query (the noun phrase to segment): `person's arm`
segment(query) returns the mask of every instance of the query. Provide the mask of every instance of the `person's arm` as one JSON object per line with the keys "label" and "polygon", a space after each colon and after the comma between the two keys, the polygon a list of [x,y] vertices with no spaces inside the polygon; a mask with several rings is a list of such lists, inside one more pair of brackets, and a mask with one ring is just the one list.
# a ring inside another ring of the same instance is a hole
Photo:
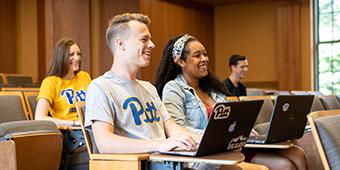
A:
{"label": "person's arm", "polygon": [[176,147],[188,149],[192,149],[193,146],[188,146],[192,144],[192,140],[185,136],[175,136],[168,138],[164,140],[148,140],[134,139],[114,134],[114,128],[111,124],[101,121],[95,121],[92,125],[92,129],[94,137],[95,142],[98,148],[100,153],[146,153],[158,151],[167,151],[172,149]]}
{"label": "person's arm", "polygon": [[189,130],[185,128],[180,126],[171,118],[166,121],[165,122],[165,127],[166,135],[169,137],[182,135],[183,136],[188,136],[190,139],[190,141],[187,141],[191,144],[189,145],[195,145],[195,146],[200,143],[202,136],[202,135],[190,132]]}
{"label": "person's arm", "polygon": [[58,126],[76,126],[80,125],[80,123],[77,119],[76,121],[70,120],[65,120],[54,118],[48,115],[49,107],[50,109],[50,104],[48,100],[44,98],[40,98],[37,103],[35,114],[35,120],[48,120],[52,121]]}
{"label": "person's arm", "polygon": [[175,122],[176,123],[182,127],[186,128],[187,129],[191,132],[199,134],[202,134],[204,130],[200,129],[197,129],[187,125],[187,120],[184,107],[185,103],[182,99],[186,96],[182,92],[182,91],[174,81],[172,81],[165,85],[164,89],[163,90],[163,95],[162,100],[167,110]]}

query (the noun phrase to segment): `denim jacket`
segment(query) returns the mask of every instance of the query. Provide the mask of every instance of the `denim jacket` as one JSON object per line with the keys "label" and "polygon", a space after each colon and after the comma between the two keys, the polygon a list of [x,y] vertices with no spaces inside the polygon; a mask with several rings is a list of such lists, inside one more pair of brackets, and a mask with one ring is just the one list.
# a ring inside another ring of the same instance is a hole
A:
{"label": "denim jacket", "polygon": [[[205,130],[208,120],[207,111],[203,103],[197,95],[195,91],[192,87],[188,85],[188,84],[181,73],[173,80],[168,82],[165,86],[162,93],[162,100],[165,106],[169,113],[176,122],[178,124],[183,127],[187,128],[189,131],[200,134]],[[215,102],[221,102],[226,101],[226,96],[220,93],[211,92],[210,95]]]}

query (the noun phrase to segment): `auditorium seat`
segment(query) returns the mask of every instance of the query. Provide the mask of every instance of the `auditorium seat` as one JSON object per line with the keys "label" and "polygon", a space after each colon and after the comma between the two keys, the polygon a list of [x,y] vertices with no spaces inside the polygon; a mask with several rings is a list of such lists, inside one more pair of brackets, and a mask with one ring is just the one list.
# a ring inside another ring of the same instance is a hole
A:
{"label": "auditorium seat", "polygon": [[35,84],[31,75],[21,74],[5,74],[6,83],[12,86],[13,85],[15,85],[17,87],[37,87],[41,86],[39,84]]}
{"label": "auditorium seat", "polygon": [[63,139],[61,134],[54,123],[50,121],[33,121],[25,120],[23,121],[15,121],[0,123],[0,148],[4,148],[0,152],[5,152],[8,157],[0,158],[0,162],[8,162],[5,164],[1,164],[1,169],[5,167],[9,167],[11,169],[16,169],[21,170],[25,169],[44,170],[48,169],[51,170],[58,170],[61,158],[62,144]]}
{"label": "auditorium seat", "polygon": [[26,108],[23,96],[21,92],[1,92],[0,90],[0,123],[5,122],[15,121],[22,120],[28,120],[31,118],[30,117]]}
{"label": "auditorium seat", "polygon": [[39,93],[40,92],[25,91],[27,92],[23,92],[24,97],[28,112],[32,119],[33,121],[35,118],[35,111],[37,102],[36,100]]}
{"label": "auditorium seat", "polygon": [[237,96],[227,96],[226,98],[227,102],[232,101],[232,102],[236,101],[240,101],[239,100]]}
{"label": "auditorium seat", "polygon": [[308,119],[316,144],[321,160],[325,170],[334,169],[340,169],[340,136],[338,135],[340,130],[340,110],[327,110],[323,111],[312,112],[308,115]]}
{"label": "auditorium seat", "polygon": [[337,99],[335,95],[330,95],[326,96],[320,96],[320,99],[323,105],[326,110],[331,110],[340,109],[340,103]]}
{"label": "auditorium seat", "polygon": [[321,110],[325,110],[325,109],[322,103],[321,103],[319,95],[315,95],[313,94],[317,94],[316,93],[309,91],[291,91],[292,96],[293,95],[314,95],[313,103],[312,104],[310,112],[312,112]]}
{"label": "auditorium seat", "polygon": [[255,123],[255,125],[267,122],[271,121],[270,120],[272,111],[274,107],[273,101],[273,97],[271,96],[240,96],[239,99],[241,101],[258,100],[264,100],[263,104],[260,111]]}
{"label": "auditorium seat", "polygon": [[81,123],[82,131],[84,135],[89,156],[89,164],[90,170],[104,169],[108,170],[121,169],[130,169],[137,170],[144,169],[142,168],[143,166],[142,161],[146,160],[148,159],[150,154],[100,154],[96,148],[91,131],[88,129],[84,127],[84,118],[83,111],[85,103],[83,102],[78,102],[76,107],[79,118]]}

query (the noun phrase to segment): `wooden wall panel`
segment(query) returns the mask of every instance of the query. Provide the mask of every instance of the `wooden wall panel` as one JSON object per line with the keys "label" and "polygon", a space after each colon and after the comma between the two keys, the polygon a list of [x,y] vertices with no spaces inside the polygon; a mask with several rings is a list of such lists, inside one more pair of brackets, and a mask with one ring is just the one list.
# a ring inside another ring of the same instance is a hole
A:
{"label": "wooden wall panel", "polygon": [[17,71],[16,45],[16,12],[15,7],[16,9],[16,5],[15,1],[7,0],[0,0],[0,73],[16,73]]}
{"label": "wooden wall panel", "polygon": [[[38,73],[37,78],[38,76],[38,81],[41,82],[45,76],[48,65],[46,61],[48,51],[46,50],[47,46],[45,43],[46,41],[46,37],[50,37],[45,33],[52,31],[47,31],[46,28],[47,28],[46,23],[48,23],[49,20],[45,20],[46,17],[47,19],[45,12],[46,11],[46,13],[51,11],[47,11],[45,9],[45,1],[40,1],[42,2],[37,3],[37,23],[38,21],[37,30],[38,34],[37,38],[38,42],[38,64],[37,62],[38,68]],[[50,47],[49,50],[52,50],[52,47]],[[49,53],[50,55],[52,54],[50,53]]]}
{"label": "wooden wall panel", "polygon": [[313,37],[314,31],[313,26],[314,28],[313,15],[313,2],[308,0],[301,0],[301,23],[300,21],[301,29],[301,44],[302,52],[301,50],[302,60],[301,68],[302,70],[302,77],[301,81],[302,85],[301,90],[315,90],[314,83],[314,46]]}
{"label": "wooden wall panel", "polygon": [[[114,15],[125,12],[141,12],[147,14],[152,20],[150,28],[152,39],[157,46],[153,52],[151,66],[143,70],[139,78],[146,80],[153,81],[157,70],[164,46],[169,39],[178,34],[188,33],[197,37],[207,49],[210,60],[209,66],[220,78],[224,78],[226,68],[224,64],[225,58],[225,52],[221,53],[222,49],[232,50],[243,49],[245,44],[252,43],[256,39],[261,42],[254,45],[254,54],[248,53],[252,58],[251,65],[252,70],[256,67],[265,69],[264,75],[268,74],[267,78],[256,77],[248,80],[250,82],[279,82],[280,89],[306,89],[312,86],[312,75],[311,30],[311,22],[306,20],[311,17],[309,13],[311,7],[299,1],[297,9],[294,5],[286,6],[274,6],[272,2],[263,3],[267,7],[263,10],[263,4],[259,1],[259,8],[248,7],[253,2],[236,4],[226,7],[215,7],[215,15],[213,7],[196,3],[189,0],[184,1],[180,0],[101,0],[97,1],[85,0],[46,0],[37,2],[37,18],[38,24],[37,28],[38,54],[38,73],[39,81],[43,79],[49,65],[55,43],[60,37],[68,36],[77,40],[80,44],[84,53],[83,68],[91,73],[93,77],[100,75],[109,69],[112,64],[112,56],[106,44],[105,34],[108,21]],[[18,66],[18,58],[15,53],[24,53],[17,48],[18,40],[16,30],[20,21],[16,21],[16,15],[20,14],[16,8],[18,1],[0,0],[0,72],[17,72],[21,70]],[[225,12],[219,17],[218,9],[236,11],[245,10],[244,15],[231,16],[238,19],[229,23],[223,20],[224,16],[229,16],[233,12]],[[255,55],[267,57],[265,61],[271,61],[270,69],[260,66],[261,61]],[[260,22],[256,25],[252,24],[260,12],[266,22]],[[221,41],[213,41],[222,39],[228,39],[235,49],[229,47]],[[257,35],[257,31],[262,31],[260,35],[267,34],[266,38],[247,35]],[[248,24],[237,26],[233,25],[237,21]],[[254,9],[254,16],[249,18],[245,13],[253,12]],[[288,71],[287,75],[279,78],[278,75]],[[238,29],[238,32],[232,33],[231,29]],[[236,37],[234,43],[230,36]],[[31,9],[22,11],[29,11],[34,9],[30,4]],[[22,28],[23,34],[28,33]],[[246,35],[242,30],[248,31]],[[288,65],[282,64],[288,61]],[[237,46],[237,42],[242,45]],[[263,43],[264,39],[267,43]]]}
{"label": "wooden wall panel", "polygon": [[[99,71],[98,71],[99,75],[102,75],[102,74],[110,69],[112,65],[113,57],[106,43],[106,37],[105,39],[106,30],[108,23],[109,20],[114,16],[121,13],[130,12],[138,12],[139,10],[139,1],[137,0],[114,0],[116,1],[108,0],[100,0],[99,3],[99,32],[92,32],[92,33],[97,35],[92,35],[99,38],[99,56],[92,56],[97,61],[99,67]],[[94,77],[98,76],[98,75],[94,75]],[[96,69],[98,70],[98,68],[94,68]]]}
{"label": "wooden wall panel", "polygon": [[307,0],[298,0],[300,1],[292,2],[280,3],[277,8],[277,33],[278,55],[279,88],[287,90],[313,90],[313,45],[312,38],[313,28],[312,21],[313,19],[311,14],[312,10],[312,3]]}
{"label": "wooden wall panel", "polygon": [[229,57],[233,54],[239,54],[248,56],[249,68],[247,75],[244,81],[246,82],[273,82],[278,81],[277,76],[277,63],[276,50],[277,52],[276,41],[276,3],[271,1],[252,1],[218,7],[215,8],[215,41],[216,67],[215,72],[220,79],[224,79],[229,76],[230,70],[228,65]]}
{"label": "wooden wall panel", "polygon": [[16,44],[17,54],[17,73],[26,74],[32,75],[33,81],[36,82],[38,73],[38,38],[37,40],[38,35],[37,26],[38,26],[37,21],[37,0],[16,0],[16,13],[17,33],[16,31],[17,36],[16,38],[17,40]]}
{"label": "wooden wall panel", "polygon": [[209,58],[210,59],[209,66],[210,70],[214,71],[214,35],[213,12],[213,8],[209,6],[192,5],[188,5],[174,1],[170,2],[166,1],[152,0],[141,0],[140,9],[141,12],[148,15],[152,22],[150,28],[152,39],[156,45],[156,47],[153,51],[151,65],[142,71],[142,78],[145,80],[154,81],[156,74],[160,61],[164,47],[170,38],[180,34],[188,33],[194,36],[202,42],[208,52]]}
{"label": "wooden wall panel", "polygon": [[219,78],[223,79],[230,73],[227,65],[229,56],[234,53],[248,54],[249,68],[248,74],[245,80],[245,83],[255,87],[261,85],[265,88],[277,88],[281,90],[312,90],[312,85],[313,69],[312,64],[313,60],[311,35],[313,30],[310,11],[312,10],[308,0],[290,1],[281,1],[277,0],[276,2],[272,1],[252,1],[241,3],[215,7],[215,34],[216,72]]}
{"label": "wooden wall panel", "polygon": [[300,21],[301,23],[300,6],[298,3],[285,3],[278,6],[277,15],[277,32],[278,40],[277,38],[278,46],[278,67],[279,89],[290,90],[301,90],[301,73],[302,75],[301,65],[303,64],[301,52],[301,28]]}
{"label": "wooden wall panel", "polygon": [[90,5],[89,0],[56,0],[58,1],[53,1],[54,5],[54,12],[53,17],[54,25],[53,23],[54,31],[53,29],[54,41],[54,45],[61,37],[69,37],[77,41],[81,47],[82,53],[82,68],[87,71],[90,71],[90,61],[89,57],[90,53]]}
{"label": "wooden wall panel", "polygon": [[90,43],[90,0],[60,0],[56,1],[52,0],[45,0],[42,4],[38,3],[38,14],[43,16],[38,17],[39,21],[38,25],[39,33],[41,30],[44,35],[39,35],[39,41],[43,40],[43,43],[39,42],[39,59],[43,58],[45,59],[39,60],[45,63],[39,63],[39,67],[45,65],[46,70],[40,69],[39,71],[39,75],[45,75],[48,69],[51,60],[53,55],[53,51],[55,44],[60,38],[64,37],[68,37],[73,39],[78,42],[81,48],[83,56],[82,61],[82,69],[91,72],[91,63],[90,56],[91,52]]}

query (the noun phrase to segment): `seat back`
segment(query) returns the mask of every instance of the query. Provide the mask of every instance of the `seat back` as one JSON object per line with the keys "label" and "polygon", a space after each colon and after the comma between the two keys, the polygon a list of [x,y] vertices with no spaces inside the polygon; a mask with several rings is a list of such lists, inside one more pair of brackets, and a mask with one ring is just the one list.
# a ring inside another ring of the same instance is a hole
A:
{"label": "seat back", "polygon": [[3,73],[0,73],[0,87],[4,87],[5,85],[5,79],[4,81],[5,78]]}
{"label": "seat back", "polygon": [[313,136],[322,162],[325,170],[334,169],[340,169],[340,138],[338,134],[340,130],[340,110],[327,110],[323,111],[312,112],[308,116],[308,120],[311,127]]}
{"label": "seat back", "polygon": [[5,74],[5,77],[7,84],[12,85],[14,85],[18,87],[39,87],[39,85],[38,85],[33,82],[33,79],[31,75],[21,74]]}
{"label": "seat back", "polygon": [[23,120],[29,120],[30,118],[28,112],[27,112],[23,96],[21,92],[0,92],[0,123],[5,122]]}
{"label": "seat back", "polygon": [[265,90],[256,88],[246,88],[247,96],[261,96],[265,95]]}
{"label": "seat back", "polygon": [[91,141],[95,141],[94,140],[92,132],[84,126],[84,118],[85,102],[77,102],[76,107],[80,122],[83,134],[85,139],[88,152],[90,160],[90,169],[123,169],[121,168],[128,169],[134,169],[138,170],[143,169],[143,166],[142,161],[148,160],[150,155],[150,154],[146,153],[132,154],[103,154],[99,153],[97,148],[94,142]]}
{"label": "seat back", "polygon": [[322,96],[323,94],[319,91],[309,91],[310,94],[316,96]]}
{"label": "seat back", "polygon": [[239,99],[241,101],[258,100],[264,100],[264,101],[258,116],[255,122],[255,125],[267,122],[269,122],[271,117],[272,112],[274,107],[273,102],[273,97],[271,96],[240,96]]}
{"label": "seat back", "polygon": [[294,95],[310,95],[310,92],[308,91],[291,91],[291,94]]}
{"label": "seat back", "polygon": [[50,121],[17,121],[2,123],[0,123],[0,137],[4,140],[12,140],[15,144],[17,169],[32,169],[39,170],[52,169],[57,170],[59,167],[61,157],[62,149],[62,136],[56,125]]}
{"label": "seat back", "polygon": [[325,109],[322,103],[321,102],[320,98],[319,97],[319,96],[314,95],[313,103],[312,104],[310,113],[311,112],[319,111],[321,110],[325,110]]}
{"label": "seat back", "polygon": [[78,114],[81,127],[85,140],[89,156],[90,159],[92,159],[92,154],[94,153],[93,150],[92,142],[88,131],[85,127],[84,124],[85,121],[84,114],[83,115],[85,108],[85,102],[79,101],[81,102],[77,102],[76,105],[77,114]]}
{"label": "seat back", "polygon": [[230,101],[234,101],[232,102],[236,101],[240,101],[239,100],[237,96],[228,96],[226,98],[227,102]]}
{"label": "seat back", "polygon": [[25,91],[27,92],[23,92],[24,97],[26,105],[27,105],[27,107],[30,117],[31,115],[32,120],[36,119],[35,118],[35,111],[37,103],[37,101],[36,100],[39,93],[40,92]]}
{"label": "seat back", "polygon": [[33,84],[33,81],[32,76],[28,75],[20,74],[6,74],[5,77],[6,75],[7,83],[10,84],[14,84],[18,86],[20,86],[24,84]]}
{"label": "seat back", "polygon": [[265,93],[265,95],[276,95],[274,96],[281,95],[290,95],[290,92],[286,90],[266,90]]}
{"label": "seat back", "polygon": [[327,96],[320,96],[320,99],[323,105],[326,110],[333,110],[340,109],[340,103],[337,99],[335,95],[331,95]]}
{"label": "seat back", "polygon": [[[323,104],[322,104],[318,95],[314,95],[314,97],[311,108],[310,112],[318,111],[323,110],[325,110]],[[313,93],[313,94],[309,91],[292,91],[290,92],[294,95],[312,95],[316,93]]]}
{"label": "seat back", "polygon": [[7,92],[15,91],[13,92],[39,92],[39,88],[31,87],[4,87],[0,90],[2,91]]}

